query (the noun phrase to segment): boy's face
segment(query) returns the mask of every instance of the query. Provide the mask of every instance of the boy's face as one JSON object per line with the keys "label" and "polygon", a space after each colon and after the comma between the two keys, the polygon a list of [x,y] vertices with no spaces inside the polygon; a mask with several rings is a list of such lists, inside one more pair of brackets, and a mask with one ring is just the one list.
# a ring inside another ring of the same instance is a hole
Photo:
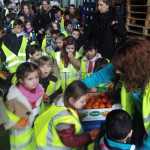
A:
{"label": "boy's face", "polygon": [[76,23],[78,23],[78,19],[77,18],[73,18],[73,22]]}
{"label": "boy's face", "polygon": [[6,17],[6,21],[9,22],[10,20],[10,18],[8,17]]}
{"label": "boy's face", "polygon": [[42,52],[40,51],[36,51],[33,55],[29,54],[29,56],[31,60],[31,61],[36,62],[37,62],[38,59],[42,56]]}
{"label": "boy's face", "polygon": [[97,51],[94,49],[90,50],[86,50],[85,53],[88,59],[89,60],[96,56]]}
{"label": "boy's face", "polygon": [[51,31],[46,30],[48,31],[45,31],[45,34],[47,37],[51,37],[52,36],[50,32]]}
{"label": "boy's face", "polygon": [[42,65],[39,67],[42,79],[43,78],[49,77],[48,76],[52,70],[52,66],[51,68],[50,63],[45,63],[47,64]]}
{"label": "boy's face", "polygon": [[72,24],[69,24],[66,26],[67,30],[72,31]]}
{"label": "boy's face", "polygon": [[31,28],[31,24],[32,23],[28,22],[26,24],[26,29],[30,29]]}
{"label": "boy's face", "polygon": [[14,26],[14,32],[17,34],[19,34],[23,31],[23,27],[19,25],[15,25],[17,26]]}
{"label": "boy's face", "polygon": [[75,39],[75,40],[79,39],[80,33],[76,31],[74,31],[73,30],[72,35]]}
{"label": "boy's face", "polygon": [[57,38],[56,41],[56,46],[61,50],[63,47],[63,40],[59,38]]}
{"label": "boy's face", "polygon": [[61,11],[58,11],[56,14],[56,16],[61,17]]}

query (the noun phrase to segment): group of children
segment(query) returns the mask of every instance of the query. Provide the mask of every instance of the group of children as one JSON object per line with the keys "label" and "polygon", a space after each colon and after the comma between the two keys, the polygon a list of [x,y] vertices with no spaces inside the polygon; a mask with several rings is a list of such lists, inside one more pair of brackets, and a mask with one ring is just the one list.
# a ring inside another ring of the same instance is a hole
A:
{"label": "group of children", "polygon": [[[89,133],[84,133],[83,128],[80,122],[78,111],[78,109],[82,109],[86,102],[89,90],[87,88],[81,80],[86,77],[102,68],[108,64],[109,60],[105,58],[102,58],[101,54],[97,53],[97,43],[92,40],[87,40],[85,43],[80,41],[81,31],[78,22],[77,15],[70,15],[71,21],[66,18],[65,23],[62,15],[62,11],[59,8],[55,13],[56,20],[44,29],[45,34],[41,44],[41,46],[37,39],[37,35],[32,26],[32,22],[18,15],[18,19],[15,19],[11,27],[7,26],[5,30],[11,30],[4,35],[3,29],[0,28],[0,36],[2,41],[1,50],[1,57],[3,68],[6,68],[10,75],[10,76],[7,80],[15,79],[9,89],[4,99],[6,108],[5,110],[8,117],[4,124],[4,129],[10,129],[10,142],[12,150],[34,150],[37,148],[38,150],[55,149],[67,150],[74,148],[81,148],[91,143],[96,138],[92,136],[92,131]],[[122,110],[114,111],[106,118],[106,133],[103,138],[99,141],[99,149],[112,149],[109,147],[125,147],[129,149],[133,146],[121,143],[125,143],[132,133],[131,126],[131,119],[127,113]],[[59,107],[53,104],[54,100],[61,94],[63,94],[65,106]],[[47,99],[43,101],[43,95],[45,94],[49,95]],[[8,14],[5,18],[10,22]]]}

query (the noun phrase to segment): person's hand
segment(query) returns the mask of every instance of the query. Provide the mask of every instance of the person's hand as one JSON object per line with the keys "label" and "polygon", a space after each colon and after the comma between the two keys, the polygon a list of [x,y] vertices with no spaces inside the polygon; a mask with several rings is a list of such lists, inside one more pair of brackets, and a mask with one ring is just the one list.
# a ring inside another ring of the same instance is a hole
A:
{"label": "person's hand", "polygon": [[72,51],[71,53],[70,51],[68,54],[68,57],[73,55]]}
{"label": "person's hand", "polygon": [[92,92],[97,92],[97,88],[95,87],[94,87],[89,90]]}
{"label": "person's hand", "polygon": [[118,21],[113,21],[111,24],[112,29],[116,29],[118,26]]}

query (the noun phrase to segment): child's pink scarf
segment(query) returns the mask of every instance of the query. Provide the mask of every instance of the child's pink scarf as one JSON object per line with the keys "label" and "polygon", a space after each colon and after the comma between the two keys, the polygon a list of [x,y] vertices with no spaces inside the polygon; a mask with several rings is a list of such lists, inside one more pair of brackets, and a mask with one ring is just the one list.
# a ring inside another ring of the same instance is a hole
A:
{"label": "child's pink scarf", "polygon": [[39,83],[34,90],[29,90],[25,88],[21,83],[20,85],[19,83],[18,88],[23,95],[27,98],[30,103],[34,103],[44,94],[44,90],[43,89],[40,85]]}

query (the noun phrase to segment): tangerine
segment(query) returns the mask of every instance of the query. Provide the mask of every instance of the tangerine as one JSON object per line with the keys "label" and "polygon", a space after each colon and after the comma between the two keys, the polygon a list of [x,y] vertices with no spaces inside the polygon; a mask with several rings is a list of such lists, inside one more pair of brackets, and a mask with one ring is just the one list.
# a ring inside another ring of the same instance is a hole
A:
{"label": "tangerine", "polygon": [[100,103],[99,106],[99,108],[105,108],[105,104],[104,103]]}
{"label": "tangerine", "polygon": [[91,133],[92,137],[97,137],[97,136],[100,131],[98,129],[94,129],[94,131],[93,129]]}
{"label": "tangerine", "polygon": [[43,99],[45,101],[49,100],[48,99],[48,95],[45,93],[44,92]]}
{"label": "tangerine", "polygon": [[21,127],[25,127],[27,123],[27,120],[24,118],[20,118],[19,123]]}

